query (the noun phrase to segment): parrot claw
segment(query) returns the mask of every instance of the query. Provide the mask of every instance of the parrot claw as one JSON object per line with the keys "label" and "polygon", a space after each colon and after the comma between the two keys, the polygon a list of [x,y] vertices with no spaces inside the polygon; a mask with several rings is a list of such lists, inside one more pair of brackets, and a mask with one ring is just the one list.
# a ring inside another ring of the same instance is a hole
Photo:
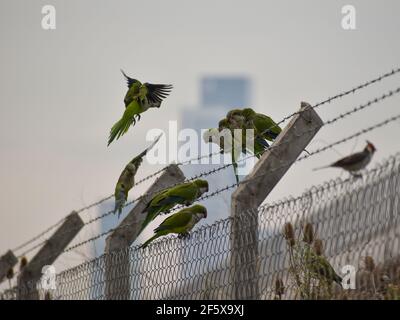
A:
{"label": "parrot claw", "polygon": [[356,173],[350,173],[353,178],[358,179],[362,178],[362,174]]}
{"label": "parrot claw", "polygon": [[186,232],[187,233],[182,233],[178,235],[178,238],[181,239],[189,239],[190,237],[190,233]]}

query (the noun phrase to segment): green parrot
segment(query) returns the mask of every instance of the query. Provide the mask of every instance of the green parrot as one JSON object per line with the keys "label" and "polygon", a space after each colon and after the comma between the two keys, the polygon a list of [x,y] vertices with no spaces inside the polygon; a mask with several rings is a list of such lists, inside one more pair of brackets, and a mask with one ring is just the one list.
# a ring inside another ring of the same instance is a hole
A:
{"label": "green parrot", "polygon": [[194,203],[203,193],[208,192],[208,182],[205,180],[197,179],[197,180],[190,182],[183,183],[171,188],[163,190],[154,196],[149,202],[146,207],[141,213],[147,213],[146,218],[142,225],[140,232],[156,217],[162,212],[165,212],[171,209],[178,204],[190,205]]}
{"label": "green parrot", "polygon": [[201,205],[195,205],[189,208],[185,208],[165,219],[154,231],[155,235],[145,242],[141,247],[143,248],[147,247],[149,243],[162,236],[164,236],[172,233],[179,234],[179,236],[186,236],[200,220],[207,217],[207,211],[205,207]]}
{"label": "green parrot", "polygon": [[[253,109],[249,108],[242,109],[233,109],[227,113],[227,121],[229,122],[232,129],[239,129],[243,130],[243,140],[248,144],[249,142],[254,144],[254,153],[259,159],[262,154],[269,146],[267,140],[272,141],[278,136],[282,129],[269,117],[262,114],[256,113]],[[245,139],[245,129],[254,129],[254,140]]]}
{"label": "green parrot", "polygon": [[256,113],[253,109],[249,108],[242,109],[242,114],[245,119],[245,125],[248,130],[252,128],[256,131],[255,134],[261,137],[270,141],[274,141],[281,132],[282,130],[270,117],[260,113]]}
{"label": "green parrot", "polygon": [[316,254],[312,248],[308,248],[306,252],[306,266],[308,270],[319,277],[322,277],[330,283],[335,282],[341,285],[342,283],[342,278],[338,275],[325,257],[321,255]]}
{"label": "green parrot", "polygon": [[131,125],[135,125],[136,121],[140,120],[141,116],[140,114],[146,111],[150,108],[159,108],[163,99],[167,97],[172,89],[172,85],[144,83],[143,85],[139,80],[128,77],[121,69],[121,71],[127,80],[128,90],[124,98],[125,110],[121,119],[112,126],[110,133],[108,143],[109,146],[113,141],[126,133]]}
{"label": "green parrot", "polygon": [[115,200],[115,204],[114,213],[118,212],[118,219],[125,203],[127,201],[128,193],[132,188],[134,184],[134,179],[138,169],[142,162],[144,157],[148,151],[152,149],[159,140],[161,138],[162,134],[156,138],[152,144],[128,163],[120,175],[116,185],[114,194]]}
{"label": "green parrot", "polygon": [[[237,162],[243,150],[242,149],[245,143],[242,139],[241,145],[240,143],[235,143],[236,139],[237,138],[233,135],[233,131],[230,129],[226,119],[224,119],[219,122],[219,128],[211,128],[204,132],[203,139],[206,143],[212,143],[216,144],[220,147],[221,153],[231,153],[231,158],[235,176],[237,182],[239,182],[239,179],[237,171],[237,166],[238,168]],[[225,135],[221,135],[221,130],[228,129],[231,137],[227,140]]]}

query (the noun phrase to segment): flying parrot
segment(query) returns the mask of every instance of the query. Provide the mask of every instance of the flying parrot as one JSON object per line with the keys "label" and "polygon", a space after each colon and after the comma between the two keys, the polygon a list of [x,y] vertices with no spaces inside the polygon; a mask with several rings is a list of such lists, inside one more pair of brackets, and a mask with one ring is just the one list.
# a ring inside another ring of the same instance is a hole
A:
{"label": "flying parrot", "polygon": [[200,220],[207,217],[207,211],[205,207],[201,205],[195,205],[189,208],[185,208],[165,219],[154,231],[155,235],[145,242],[142,246],[143,249],[150,243],[159,237],[167,235],[171,233],[179,234],[181,236],[186,236]]}
{"label": "flying parrot", "polygon": [[147,213],[146,218],[142,225],[140,232],[156,217],[162,212],[165,212],[171,209],[178,204],[190,205],[194,203],[203,193],[208,192],[208,182],[205,180],[197,179],[197,180],[190,182],[183,183],[171,188],[163,190],[153,197],[150,201],[145,208],[142,213]]}
{"label": "flying parrot", "polygon": [[352,154],[337,161],[327,166],[316,168],[313,171],[317,170],[330,167],[334,167],[341,168],[347,171],[351,174],[357,176],[355,173],[365,168],[370,162],[374,153],[376,152],[376,148],[371,142],[367,141],[367,144],[363,150],[363,151]]}
{"label": "flying parrot", "polygon": [[124,205],[127,200],[128,193],[132,188],[134,184],[134,179],[138,169],[142,162],[144,157],[148,151],[152,149],[159,140],[162,134],[156,138],[152,144],[128,163],[120,175],[116,185],[114,194],[115,200],[115,206],[114,213],[118,212],[118,218],[122,211]]}
{"label": "flying parrot", "polygon": [[125,110],[121,119],[112,126],[110,133],[108,143],[109,146],[113,141],[126,133],[131,125],[135,125],[136,121],[140,120],[141,114],[151,108],[158,108],[161,106],[161,102],[168,96],[172,88],[172,85],[144,83],[143,85],[139,80],[128,77],[121,69],[121,71],[127,80],[128,90],[124,98]]}
{"label": "flying parrot", "polygon": [[322,277],[330,283],[335,282],[341,285],[343,279],[338,275],[325,257],[321,255],[317,255],[312,248],[308,248],[310,249],[306,251],[306,266],[308,270],[319,277]]}

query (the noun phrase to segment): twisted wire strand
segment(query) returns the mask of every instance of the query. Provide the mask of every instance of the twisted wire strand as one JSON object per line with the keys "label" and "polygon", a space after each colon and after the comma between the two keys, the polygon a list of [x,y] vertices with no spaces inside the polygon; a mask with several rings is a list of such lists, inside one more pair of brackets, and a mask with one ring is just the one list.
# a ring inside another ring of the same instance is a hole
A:
{"label": "twisted wire strand", "polygon": [[[371,85],[379,82],[400,72],[400,68],[395,68],[391,71],[383,74],[375,78],[365,82],[349,90],[340,93],[319,102],[315,104],[312,108],[314,109],[326,104],[330,103],[335,100],[346,96],[354,93]],[[13,249],[13,251],[18,251],[39,239],[46,234],[52,230],[64,221],[67,218],[65,217],[57,223],[48,228],[36,236],[18,246]],[[79,209],[75,212],[80,213],[86,211],[112,198],[114,195],[110,195]],[[205,158],[210,158],[216,155],[220,154],[220,151],[204,155],[178,163],[176,165],[186,165],[191,163],[195,161],[199,161]],[[166,170],[168,166],[167,166],[143,178],[133,185],[134,187],[156,176]],[[260,134],[262,134],[284,122],[288,120],[302,111],[297,111],[285,117],[280,121],[263,132]],[[221,170],[225,169],[230,166],[227,165],[220,168],[210,170],[210,174],[215,173]],[[201,177],[206,176],[206,172],[201,175],[194,179]],[[33,250],[27,251],[29,252]]]}
{"label": "twisted wire strand", "polygon": [[[400,113],[376,124],[369,127],[363,129],[353,134],[328,145],[317,149],[313,151],[298,158],[295,163],[305,160],[317,154],[321,153],[355,138],[361,135],[387,125],[390,123],[400,119]],[[213,197],[219,194],[231,189],[260,178],[264,177],[272,172],[290,167],[293,163],[290,162],[277,167],[266,173],[258,175],[259,176],[248,178],[243,180],[213,191],[197,199],[197,201],[202,201]],[[103,232],[93,237],[87,239],[69,247],[64,250],[61,254],[69,252],[88,243],[89,243],[107,235],[117,230],[118,230],[132,226],[129,224],[124,224],[116,227]],[[179,205],[172,209],[162,213],[164,215],[171,213],[186,207],[188,207],[184,205]],[[252,210],[255,208],[251,208],[248,210]],[[42,259],[46,259],[49,257],[45,257]],[[72,232],[69,230],[65,232]]]}

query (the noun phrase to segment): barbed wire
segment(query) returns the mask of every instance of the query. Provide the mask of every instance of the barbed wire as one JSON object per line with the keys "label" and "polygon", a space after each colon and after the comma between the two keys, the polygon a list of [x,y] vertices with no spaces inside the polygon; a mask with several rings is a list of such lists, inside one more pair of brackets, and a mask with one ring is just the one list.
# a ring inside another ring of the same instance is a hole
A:
{"label": "barbed wire", "polygon": [[[396,68],[389,72],[388,72],[355,87],[349,90],[345,91],[321,101],[312,106],[313,109],[317,108],[325,104],[330,103],[335,100],[356,92],[371,85],[379,82],[400,72],[400,68]],[[13,249],[13,251],[18,251],[39,239],[63,222],[67,218],[65,217],[60,221],[54,225],[53,225],[36,236]],[[202,155],[195,158],[177,163],[178,166],[190,164],[196,161],[199,161],[203,159],[212,157],[220,154],[220,151],[206,155]],[[81,208],[75,211],[79,213],[86,211],[112,198],[114,195],[112,194],[84,207]],[[156,176],[166,170],[169,166],[166,166],[161,169],[143,178],[133,185],[134,187]],[[213,169],[208,172],[204,172],[195,176],[188,181],[194,180],[225,169],[231,165],[225,165],[219,168]],[[297,111],[285,117],[280,121],[263,132],[262,134],[281,124],[296,115],[301,113],[303,111]],[[100,216],[105,217],[113,212],[109,212],[105,215]],[[31,248],[25,252],[27,253],[35,249]],[[127,206],[134,202],[126,203]],[[398,94],[398,91],[394,92]]]}
{"label": "barbed wire", "polygon": [[[399,221],[393,211],[390,216],[386,209],[398,200],[400,152],[396,157],[376,165],[371,169],[363,173],[363,179],[352,179],[346,183],[340,178],[328,181],[303,192],[300,197],[283,199],[278,202],[261,206],[250,215],[239,215],[218,220],[212,223],[197,226],[189,238],[182,240],[174,235],[167,236],[154,242],[144,250],[138,245],[123,248],[85,261],[74,266],[66,266],[65,270],[57,273],[57,291],[52,295],[53,299],[102,299],[106,298],[157,299],[207,299],[214,298],[218,299],[235,297],[234,289],[239,286],[244,291],[248,290],[244,283],[255,280],[262,293],[267,287],[273,290],[276,277],[282,279],[286,292],[292,282],[284,275],[287,270],[287,244],[282,234],[284,224],[290,222],[296,234],[296,242],[302,242],[302,231],[306,223],[311,224],[316,232],[314,236],[322,242],[323,254],[337,271],[344,264],[360,265],[360,271],[365,270],[361,259],[366,255],[373,257],[376,266],[380,269],[388,253],[396,253],[398,248],[393,242],[396,238],[394,231]],[[9,299],[17,299],[39,291],[39,296],[43,296],[43,287],[36,287],[36,281],[20,283],[2,297]],[[258,258],[233,259],[232,254],[236,255],[250,246],[254,247],[254,243],[259,244]],[[253,277],[243,280],[233,277],[237,270],[243,270],[257,263],[257,270]],[[385,274],[394,282],[399,259],[390,271],[386,269],[379,274]],[[248,230],[253,230],[257,222],[258,232],[257,237],[249,237]],[[375,292],[382,285],[372,279],[371,290]],[[361,288],[363,284],[357,281],[357,288]],[[126,286],[126,279],[130,279],[130,285]],[[125,267],[128,260],[131,268]],[[241,232],[235,227],[239,225]],[[232,295],[228,292],[232,289]]]}
{"label": "barbed wire", "polygon": [[[356,107],[331,119],[326,121],[322,126],[330,125],[351,115],[364,109],[380,102],[399,93],[400,93],[400,86],[397,89],[391,90],[384,94]],[[202,172],[187,179],[185,179],[185,182],[193,181],[216,173],[220,171],[230,167],[234,165],[233,163],[229,163],[207,171]],[[244,162],[253,157],[260,156],[266,152],[272,150],[278,146],[271,145],[271,146],[259,152],[250,155],[238,160],[236,163],[240,163]],[[129,206],[145,197],[148,197],[156,194],[161,191],[154,191],[152,192],[147,192],[143,194],[137,198],[127,202],[124,206]],[[103,218],[115,212],[113,209],[89,221],[88,224]],[[170,185],[164,188],[164,190],[174,187],[183,183],[179,182]],[[309,132],[307,131],[299,135],[295,135],[295,139],[299,137],[304,134]],[[288,144],[292,142],[294,138],[293,138],[283,143]],[[307,111],[306,109],[301,112]],[[283,144],[281,142],[280,146]]]}
{"label": "barbed wire", "polygon": [[31,243],[34,242],[49,232],[55,228],[63,222],[64,222],[67,217],[67,216],[65,217],[42,232],[34,237],[18,246],[11,250],[14,252],[19,250],[25,247]]}
{"label": "barbed wire", "polygon": [[[315,150],[298,158],[294,163],[298,163],[315,155],[321,153],[355,138],[361,135],[386,125],[400,119],[400,113],[376,124],[361,130],[351,135],[325,146]],[[213,197],[226,191],[244,184],[264,177],[272,172],[290,167],[293,163],[291,162],[275,168],[263,174],[245,179],[236,183],[220,188],[206,194],[206,195],[200,197],[195,201],[203,201]],[[88,243],[92,242],[113,232],[124,228],[131,227],[131,224],[123,224],[103,232],[97,235],[80,242],[65,249],[61,254],[69,252]],[[162,215],[166,215],[186,207],[186,205],[179,205],[171,209],[160,214]],[[255,208],[250,208],[247,210],[252,210]],[[41,258],[46,259],[51,256]],[[67,230],[66,232],[71,232],[71,230]],[[335,118],[342,118],[339,116]],[[313,129],[308,131],[314,131]]]}
{"label": "barbed wire", "polygon": [[[322,126],[330,125],[344,118],[391,97],[396,94],[400,93],[400,87],[399,87],[384,94],[354,108],[331,119],[326,121]],[[186,183],[218,172],[234,165],[232,163],[228,163],[217,168],[195,175],[190,178],[185,180]],[[238,182],[224,187],[198,199],[199,200],[205,200],[223,192],[239,186],[242,182]],[[140,200],[146,197],[149,197],[160,192],[161,191],[154,191],[152,192],[147,192],[136,198],[124,204],[123,208],[127,207]],[[245,157],[237,161],[236,163],[242,163],[253,157],[261,155],[267,151],[271,151],[278,146],[273,145],[268,148],[259,152]],[[88,225],[104,218],[116,212],[114,209],[106,212],[84,223],[84,226]],[[31,252],[47,242],[47,240],[45,240],[27,250],[17,257],[21,257]],[[178,210],[186,206],[179,206],[163,213],[164,214],[169,214],[170,212]],[[175,187],[183,182],[179,182],[166,187],[165,189]],[[299,158],[298,161],[309,157],[312,154],[309,154],[304,157]],[[308,132],[308,130],[299,135],[295,135],[296,138]],[[293,138],[283,143],[287,144],[293,141]],[[344,141],[340,141],[334,145],[336,145],[349,140],[348,138]],[[332,147],[328,145],[324,151]],[[351,136],[351,140],[355,137]],[[306,108],[303,112],[308,110]],[[361,135],[359,133],[355,136]],[[264,175],[260,175],[261,178]]]}
{"label": "barbed wire", "polygon": [[[386,125],[392,122],[400,119],[400,114],[389,118],[379,123],[369,127],[361,130],[354,134],[323,147],[302,156],[295,161],[295,163],[305,160],[314,155],[318,154],[355,138],[361,135],[381,127]],[[294,163],[291,162],[275,168],[267,172],[254,177],[249,178],[232,184],[216,190],[208,194],[197,199],[197,201],[205,200],[226,191],[239,186],[246,183],[256,180],[271,174],[271,172],[283,169],[290,166]],[[168,214],[172,212],[183,208],[188,206],[180,205],[169,211],[164,212],[161,214]]]}

